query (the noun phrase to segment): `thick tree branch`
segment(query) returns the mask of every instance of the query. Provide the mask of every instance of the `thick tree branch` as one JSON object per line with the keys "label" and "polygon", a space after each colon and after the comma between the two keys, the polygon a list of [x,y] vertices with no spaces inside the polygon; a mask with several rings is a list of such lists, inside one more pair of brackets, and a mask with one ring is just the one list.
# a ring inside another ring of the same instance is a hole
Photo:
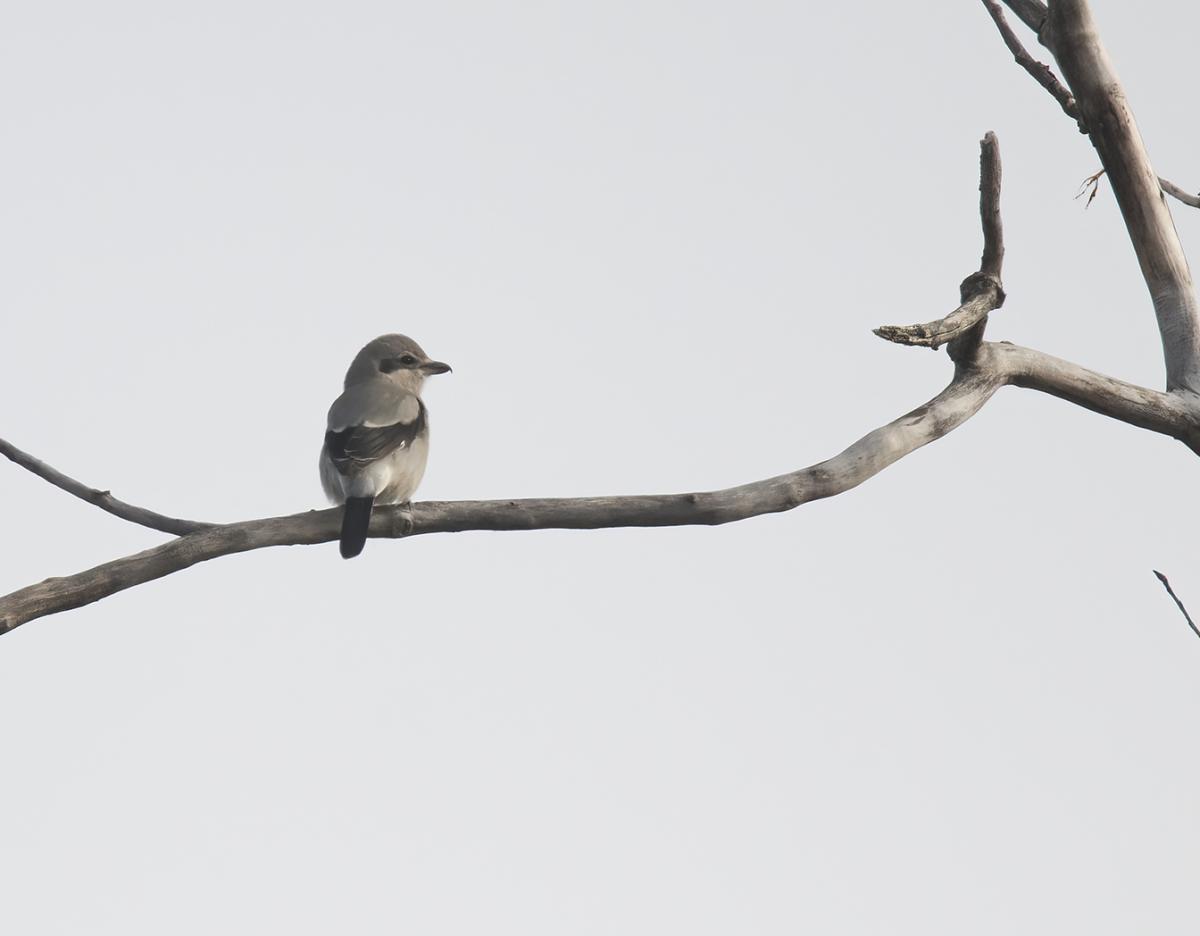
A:
{"label": "thick tree branch", "polygon": [[1163,346],[1168,388],[1200,392],[1200,314],[1190,270],[1164,197],[1123,90],[1100,37],[1087,0],[1053,0],[1041,35],[1050,49],[1076,99],[1082,118],[1109,178],[1154,305]]}
{"label": "thick tree branch", "polygon": [[173,518],[127,503],[112,496],[110,492],[92,488],[62,473],[4,440],[0,438],[0,454],[59,488],[122,519],[166,533],[183,535],[212,527],[210,523]]}
{"label": "thick tree branch", "polygon": [[[960,367],[950,385],[927,404],[870,433],[831,459],[792,473],[715,492],[638,496],[417,503],[408,511],[398,507],[376,509],[369,528],[371,537],[398,537],[444,532],[717,525],[793,508],[811,501],[832,496],[853,488],[911,452],[943,436],[973,416],[1002,384],[996,374]],[[0,634],[36,618],[78,607],[213,558],[271,546],[316,544],[339,539],[341,510],[331,509],[211,527],[74,575],[49,579],[0,598]]]}
{"label": "thick tree branch", "polygon": [[1178,439],[1200,455],[1200,413],[1193,398],[1184,394],[1156,391],[1122,381],[1041,352],[1007,342],[987,342],[980,353],[980,366],[995,369],[1006,384],[1031,389],[1052,395],[1074,404],[1125,423]]}

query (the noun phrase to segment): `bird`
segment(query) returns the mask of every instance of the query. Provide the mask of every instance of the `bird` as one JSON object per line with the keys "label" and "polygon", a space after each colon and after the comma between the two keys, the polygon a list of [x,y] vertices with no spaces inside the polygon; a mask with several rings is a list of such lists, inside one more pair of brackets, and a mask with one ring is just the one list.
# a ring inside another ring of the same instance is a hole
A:
{"label": "bird", "polygon": [[359,555],[365,545],[372,508],[376,504],[402,504],[410,501],[424,475],[428,454],[429,427],[428,412],[420,394],[426,377],[452,371],[450,365],[431,359],[413,339],[401,334],[385,334],[371,341],[358,352],[346,372],[343,391],[330,406],[319,465],[322,485],[331,502],[344,505],[339,551],[345,560]]}

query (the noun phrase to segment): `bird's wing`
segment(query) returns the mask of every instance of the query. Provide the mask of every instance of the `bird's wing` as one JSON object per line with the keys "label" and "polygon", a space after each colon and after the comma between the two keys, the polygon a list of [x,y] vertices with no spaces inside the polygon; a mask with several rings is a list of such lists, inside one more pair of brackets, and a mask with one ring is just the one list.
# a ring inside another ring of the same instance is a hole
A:
{"label": "bird's wing", "polygon": [[348,388],[334,403],[329,413],[325,443],[330,459],[340,474],[351,475],[373,462],[409,445],[426,429],[426,410],[418,397],[397,387],[390,381],[379,380],[360,383]]}

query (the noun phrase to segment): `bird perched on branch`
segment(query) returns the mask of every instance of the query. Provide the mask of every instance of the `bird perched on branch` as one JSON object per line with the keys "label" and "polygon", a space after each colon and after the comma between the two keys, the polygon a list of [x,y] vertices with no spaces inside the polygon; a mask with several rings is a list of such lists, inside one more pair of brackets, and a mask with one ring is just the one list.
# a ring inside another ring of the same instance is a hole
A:
{"label": "bird perched on branch", "polygon": [[358,555],[364,547],[373,505],[405,503],[412,498],[424,474],[428,453],[428,414],[420,394],[425,377],[450,371],[450,365],[430,359],[416,342],[404,335],[390,334],[376,338],[359,351],[346,373],[343,393],[333,402],[328,414],[325,439],[320,458],[320,472],[323,488],[333,503],[345,503],[340,542],[340,554],[347,559]]}

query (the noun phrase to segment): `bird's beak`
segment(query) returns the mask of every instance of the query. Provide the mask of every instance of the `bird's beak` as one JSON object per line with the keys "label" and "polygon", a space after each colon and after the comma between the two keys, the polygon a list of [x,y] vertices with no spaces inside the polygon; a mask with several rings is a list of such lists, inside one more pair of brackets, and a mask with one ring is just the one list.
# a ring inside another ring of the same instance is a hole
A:
{"label": "bird's beak", "polygon": [[452,371],[452,368],[446,363],[435,361],[428,361],[420,366],[420,370],[429,375],[443,374]]}

